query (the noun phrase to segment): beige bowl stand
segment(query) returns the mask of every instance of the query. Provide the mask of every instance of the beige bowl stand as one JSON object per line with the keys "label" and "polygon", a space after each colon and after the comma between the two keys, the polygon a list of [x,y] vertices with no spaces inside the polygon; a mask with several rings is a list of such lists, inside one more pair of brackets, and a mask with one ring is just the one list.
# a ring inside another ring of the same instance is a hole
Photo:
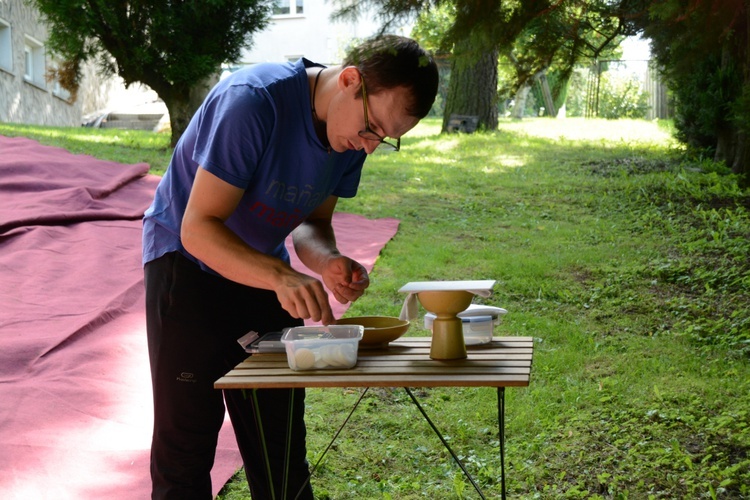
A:
{"label": "beige bowl stand", "polygon": [[473,298],[474,294],[464,290],[437,290],[417,292],[417,297],[424,308],[437,316],[433,322],[430,358],[440,360],[460,359],[468,357],[463,334],[462,320],[456,315],[469,307]]}

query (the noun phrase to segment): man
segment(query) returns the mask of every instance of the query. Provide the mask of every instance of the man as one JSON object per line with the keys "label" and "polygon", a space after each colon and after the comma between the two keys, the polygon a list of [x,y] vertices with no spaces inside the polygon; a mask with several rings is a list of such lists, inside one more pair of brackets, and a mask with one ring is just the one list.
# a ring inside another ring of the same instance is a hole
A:
{"label": "man", "polygon": [[[351,51],[341,66],[324,67],[303,59],[295,63],[256,65],[237,72],[220,82],[208,95],[176,147],[168,169],[145,216],[143,242],[149,348],[154,396],[154,428],[151,462],[153,498],[206,499],[211,497],[210,471],[226,402],[254,500],[289,497],[312,498],[306,459],[303,390],[261,390],[249,392],[213,390],[213,382],[246,357],[236,340],[250,330],[264,333],[302,324],[305,319],[326,324],[335,323],[325,287],[343,304],[358,299],[370,283],[364,266],[338,252],[331,222],[338,197],[355,197],[365,156],[379,147],[400,148],[400,138],[430,111],[437,91],[438,75],[434,61],[412,39],[384,35],[368,41]],[[307,267],[321,275],[323,282],[291,268],[284,241],[291,232],[298,257]],[[286,449],[287,428],[291,429],[291,448]]]}

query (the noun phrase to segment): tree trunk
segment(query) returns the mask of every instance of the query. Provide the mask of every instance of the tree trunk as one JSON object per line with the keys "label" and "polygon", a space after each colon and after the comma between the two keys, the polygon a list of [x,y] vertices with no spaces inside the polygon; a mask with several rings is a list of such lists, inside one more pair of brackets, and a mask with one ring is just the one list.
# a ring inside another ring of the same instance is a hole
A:
{"label": "tree trunk", "polygon": [[219,82],[221,72],[218,71],[192,86],[189,91],[189,106],[193,109],[193,113],[200,107],[210,90]]}
{"label": "tree trunk", "polygon": [[457,45],[451,65],[451,72],[443,120],[442,132],[447,132],[451,114],[478,116],[478,127],[487,130],[495,130],[498,125],[497,94],[497,68],[499,52],[497,50],[483,51],[478,54],[472,51],[470,41],[466,40]]}
{"label": "tree trunk", "polygon": [[545,105],[545,115],[555,117],[557,116],[557,109],[554,102],[551,90],[550,89],[548,80],[545,72],[541,72],[541,73],[538,77],[538,81],[540,82],[541,90]]}
{"label": "tree trunk", "polygon": [[747,176],[750,174],[750,143],[749,145],[750,139],[745,131],[740,131],[737,135],[737,146],[734,152],[734,157],[730,165],[733,172],[740,175]]}
{"label": "tree trunk", "polygon": [[193,115],[200,106],[208,93],[219,80],[219,74],[217,73],[195,84],[188,88],[178,88],[173,86],[154,89],[166,105],[169,115],[171,131],[171,147],[174,148],[182,135],[185,131]]}
{"label": "tree trunk", "polygon": [[717,132],[717,144],[714,159],[715,162],[724,162],[735,174],[744,175],[750,173],[750,147],[748,147],[748,138],[746,133],[738,127],[737,123],[729,123]]}
{"label": "tree trunk", "polygon": [[170,147],[174,148],[186,129],[195,111],[191,106],[189,98],[163,98],[169,114],[171,133]]}
{"label": "tree trunk", "polygon": [[529,93],[531,89],[531,85],[529,79],[525,83],[520,86],[515,95],[512,108],[511,115],[512,119],[520,120],[524,117],[525,113],[526,103]]}
{"label": "tree trunk", "polygon": [[739,39],[744,41],[744,61],[741,62],[742,66],[743,86],[742,110],[740,112],[741,120],[737,136],[737,150],[731,166],[733,172],[742,175],[746,177],[750,177],[750,124],[748,123],[750,120],[750,1],[745,0],[744,7],[746,16],[744,37]]}
{"label": "tree trunk", "polygon": [[556,78],[552,89],[553,101],[558,111],[558,118],[561,114],[564,118],[564,112],[572,74],[573,74],[573,68],[571,67],[563,70],[563,71],[556,73]]}
{"label": "tree trunk", "polygon": [[[750,147],[748,143],[748,127],[746,117],[750,116],[750,105],[746,97],[739,97],[733,105],[737,118],[724,117],[716,129],[716,148],[713,161],[724,162],[734,173],[742,175],[750,173]],[[743,66],[739,69],[742,79],[740,92],[750,96],[750,54],[747,59],[737,61]],[[733,62],[731,49],[725,41],[722,51],[721,67],[724,71]]]}

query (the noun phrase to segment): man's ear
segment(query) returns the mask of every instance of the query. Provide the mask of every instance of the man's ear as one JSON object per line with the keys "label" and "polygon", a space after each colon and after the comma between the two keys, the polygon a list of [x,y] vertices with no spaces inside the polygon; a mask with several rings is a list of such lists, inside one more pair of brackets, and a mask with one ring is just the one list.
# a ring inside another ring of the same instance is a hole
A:
{"label": "man's ear", "polygon": [[359,92],[361,85],[361,74],[355,66],[347,66],[340,72],[338,79],[338,85],[341,91],[354,93]]}

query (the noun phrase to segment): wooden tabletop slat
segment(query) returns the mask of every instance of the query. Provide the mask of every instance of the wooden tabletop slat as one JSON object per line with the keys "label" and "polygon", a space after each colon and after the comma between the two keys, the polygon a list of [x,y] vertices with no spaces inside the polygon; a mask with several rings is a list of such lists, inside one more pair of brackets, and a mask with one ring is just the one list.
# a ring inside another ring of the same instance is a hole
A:
{"label": "wooden tabletop slat", "polygon": [[[468,346],[466,349],[470,351],[486,349],[490,350],[500,347],[524,347],[533,348],[533,337],[493,337],[493,341],[487,344]],[[415,348],[425,347],[429,349],[431,341],[431,337],[403,337],[389,344],[388,348],[401,347],[417,347]],[[361,346],[360,351],[372,349],[379,350],[382,348],[374,347]]]}
{"label": "wooden tabletop slat", "polygon": [[[417,356],[429,359],[430,350],[428,346],[424,348],[396,349],[391,348],[387,350],[378,351],[364,350],[358,351],[358,358],[389,356],[403,357],[404,356]],[[512,354],[530,354],[533,352],[532,348],[523,348],[509,347],[492,351],[486,350],[470,350],[466,353],[469,359],[486,355],[494,356]]]}
{"label": "wooden tabletop slat", "polygon": [[[313,370],[293,372],[284,364],[252,371],[252,376],[256,377],[277,376],[294,376],[307,377],[314,373],[318,375],[324,374],[331,377],[344,377],[360,375],[366,375],[379,376],[387,370],[388,375],[421,376],[440,375],[447,376],[445,368],[437,366],[431,367],[418,367],[391,365],[370,365],[358,363],[353,369],[343,369]],[[492,375],[515,374],[529,374],[531,366],[527,364],[523,366],[474,366],[462,368],[458,374],[480,374]],[[231,370],[225,377],[248,376],[248,369]]]}
{"label": "wooden tabletop slat", "polygon": [[418,381],[408,380],[398,375],[381,375],[375,380],[370,376],[333,377],[322,375],[316,371],[314,375],[310,374],[303,377],[291,377],[287,376],[258,378],[252,375],[248,375],[244,377],[225,377],[219,380],[217,388],[226,389],[271,388],[350,387],[498,387],[529,386],[529,375],[504,375],[500,377],[491,378],[484,375],[457,375],[448,379],[444,375],[420,377]]}
{"label": "wooden tabletop slat", "polygon": [[533,352],[533,339],[529,337],[495,337],[490,344],[479,346],[468,346],[468,358],[455,360],[434,360],[429,357],[430,337],[408,337],[397,340],[385,348],[359,349],[357,365],[351,369],[341,370],[316,370],[295,372],[288,367],[285,353],[269,353],[252,355],[216,382],[214,387],[222,389],[316,387],[389,387],[488,386],[492,387],[515,386],[525,386],[529,384]]}
{"label": "wooden tabletop slat", "polygon": [[[404,366],[409,366],[413,368],[437,368],[444,370],[453,367],[463,368],[464,363],[444,362],[437,362],[423,358],[403,360],[383,357],[383,358],[362,359],[360,356],[356,366],[360,367],[362,366],[388,368],[396,368]],[[467,367],[521,366],[527,367],[531,367],[531,356],[520,356],[512,358],[503,358],[499,364],[497,359],[489,358],[472,359]],[[274,368],[289,368],[285,357],[281,359],[276,359],[258,360],[252,363],[245,361],[237,365],[233,371],[243,371],[251,369],[258,371]]]}
{"label": "wooden tabletop slat", "polygon": [[[493,362],[494,365],[498,362],[524,362],[529,365],[532,360],[532,351],[524,353],[477,354],[470,355],[466,360],[435,360],[429,359],[428,353],[420,354],[412,354],[396,356],[392,355],[374,356],[358,354],[358,363],[369,362],[383,363],[392,361],[397,363],[410,362],[424,362],[430,365],[455,366],[461,366],[467,364],[481,364],[485,362]],[[264,354],[260,355],[256,354],[237,365],[236,369],[243,368],[262,368],[270,366],[276,363],[282,363],[287,366],[286,354]]]}
{"label": "wooden tabletop slat", "polygon": [[[534,352],[530,349],[503,349],[502,351],[488,352],[469,352],[467,358],[460,361],[464,362],[485,359],[514,359],[523,358],[527,359],[531,357]],[[429,356],[429,349],[422,352],[412,351],[403,353],[385,352],[381,354],[371,354],[367,351],[358,353],[358,359],[393,358],[393,359],[414,360],[424,359],[429,360],[434,363],[445,363],[448,361],[442,360],[432,360]]]}

